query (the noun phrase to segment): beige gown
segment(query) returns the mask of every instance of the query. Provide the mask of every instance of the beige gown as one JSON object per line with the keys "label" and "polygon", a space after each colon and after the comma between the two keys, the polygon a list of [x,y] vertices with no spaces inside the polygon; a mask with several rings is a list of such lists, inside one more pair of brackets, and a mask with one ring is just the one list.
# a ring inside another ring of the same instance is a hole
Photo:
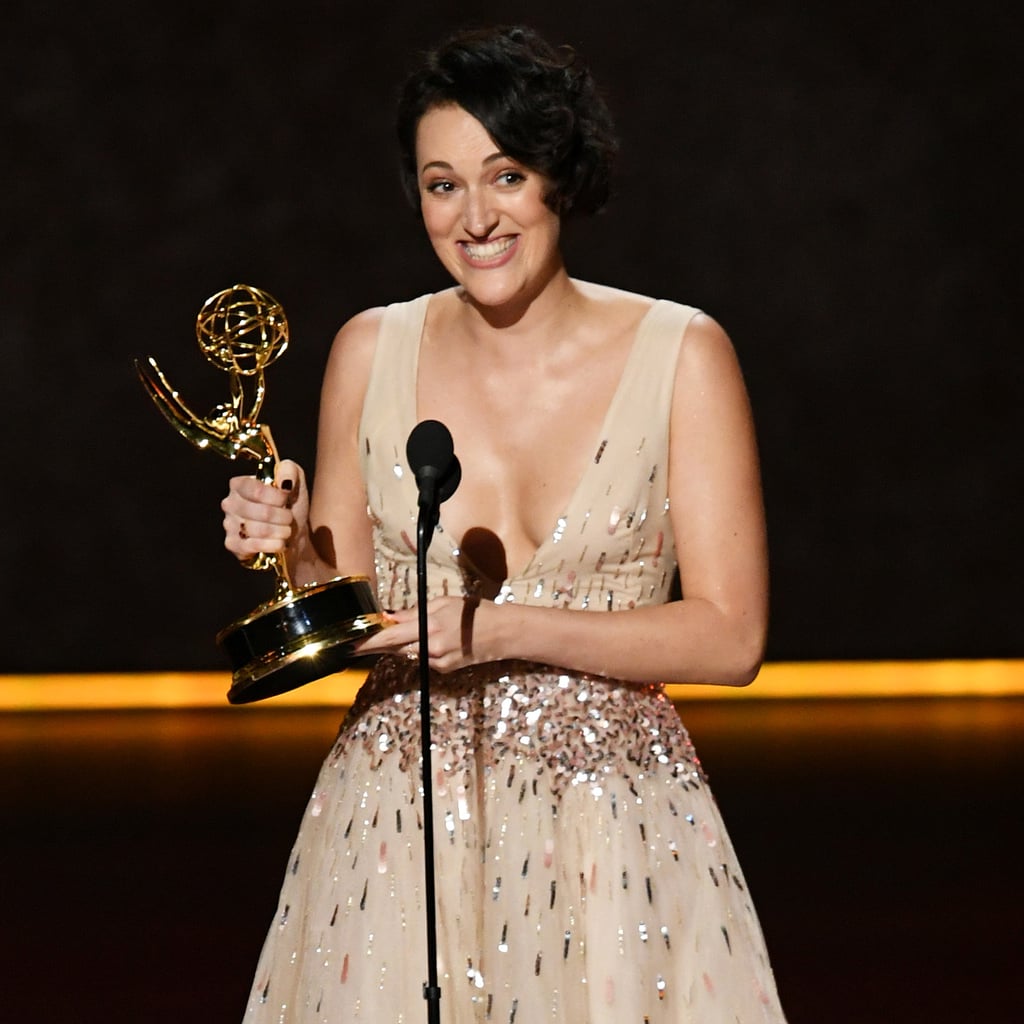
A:
{"label": "beige gown", "polygon": [[[663,689],[520,662],[499,662],[432,677],[432,717],[439,963],[442,1024],[728,1024],[784,1021],[754,907],[693,746]],[[348,715],[311,795],[256,975],[245,1020],[283,1024],[406,1024],[428,1020],[422,988],[428,975],[424,915],[417,664],[390,656],[377,663]],[[528,564],[506,580],[495,600],[611,613],[666,600],[676,562],[665,481],[669,412],[679,338],[695,310],[659,300],[644,317],[593,454],[575,493]],[[429,297],[389,307],[383,320],[359,438],[377,553],[378,592],[384,608],[414,605],[417,488],[405,463],[404,444],[414,424],[418,344]],[[480,587],[455,537],[446,532],[442,521],[429,549],[429,593],[460,594]]]}

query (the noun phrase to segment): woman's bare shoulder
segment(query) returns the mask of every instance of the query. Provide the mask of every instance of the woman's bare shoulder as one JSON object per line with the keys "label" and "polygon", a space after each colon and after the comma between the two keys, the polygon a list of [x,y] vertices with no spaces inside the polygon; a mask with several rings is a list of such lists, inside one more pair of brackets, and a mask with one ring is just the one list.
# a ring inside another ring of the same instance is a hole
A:
{"label": "woman's bare shoulder", "polygon": [[700,362],[712,364],[724,362],[731,364],[736,362],[736,354],[730,337],[718,321],[702,311],[698,311],[689,320],[683,332],[681,352],[681,359],[690,362]]}
{"label": "woman's bare shoulder", "polygon": [[337,332],[332,342],[323,377],[321,404],[329,406],[340,400],[350,405],[358,399],[360,403],[370,375],[384,307],[374,307],[363,311],[350,318]]}
{"label": "woman's bare shoulder", "polygon": [[386,307],[372,307],[357,313],[342,325],[335,335],[331,349],[331,356],[345,358],[357,357],[359,353],[366,354],[366,350],[372,351],[376,341]]}

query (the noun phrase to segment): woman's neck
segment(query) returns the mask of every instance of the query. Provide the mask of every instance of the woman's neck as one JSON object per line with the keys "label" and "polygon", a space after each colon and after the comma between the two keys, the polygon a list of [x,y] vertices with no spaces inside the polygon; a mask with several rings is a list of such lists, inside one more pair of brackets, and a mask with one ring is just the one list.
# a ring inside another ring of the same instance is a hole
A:
{"label": "woman's neck", "polygon": [[460,303],[455,314],[465,332],[480,343],[495,341],[506,347],[511,336],[527,343],[531,337],[550,338],[562,332],[578,314],[581,296],[576,284],[568,275],[563,264],[559,264],[541,286],[532,294],[522,295],[500,306],[483,305],[474,301],[471,295],[459,288],[455,294]]}

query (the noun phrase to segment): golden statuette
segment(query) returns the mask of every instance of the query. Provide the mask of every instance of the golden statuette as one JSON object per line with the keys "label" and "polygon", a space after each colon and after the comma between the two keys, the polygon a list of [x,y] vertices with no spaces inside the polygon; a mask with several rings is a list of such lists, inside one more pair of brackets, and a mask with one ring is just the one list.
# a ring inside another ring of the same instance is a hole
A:
{"label": "golden statuette", "polygon": [[[229,703],[247,703],[279,694],[346,667],[358,641],[380,630],[383,619],[370,583],[364,576],[349,576],[293,588],[284,557],[264,552],[243,563],[252,569],[274,571],[277,585],[272,599],[219,633],[217,640],[232,664],[233,680],[228,695]],[[265,396],[264,370],[285,351],[289,343],[287,321],[281,304],[264,290],[238,283],[210,297],[202,306],[196,321],[197,341],[206,361],[230,376],[230,399],[202,417],[191,410],[151,358],[136,362],[136,369],[149,396],[171,426],[197,449],[210,450],[230,460],[242,458],[256,461],[256,475],[265,483],[274,483],[278,456],[269,427],[258,420]]]}

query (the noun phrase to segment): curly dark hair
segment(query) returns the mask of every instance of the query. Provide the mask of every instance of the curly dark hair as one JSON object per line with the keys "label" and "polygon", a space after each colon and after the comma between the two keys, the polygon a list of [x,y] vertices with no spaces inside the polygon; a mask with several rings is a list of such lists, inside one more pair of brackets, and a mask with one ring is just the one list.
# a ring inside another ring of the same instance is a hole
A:
{"label": "curly dark hair", "polygon": [[611,168],[617,147],[611,116],[589,72],[570,46],[553,48],[533,30],[521,26],[462,30],[427,54],[420,68],[406,79],[399,101],[396,126],[399,140],[403,188],[415,209],[420,205],[415,146],[417,127],[422,116],[433,107],[457,104],[478,120],[505,154],[544,175],[553,183],[544,202],[561,217],[599,211],[609,199]]}

